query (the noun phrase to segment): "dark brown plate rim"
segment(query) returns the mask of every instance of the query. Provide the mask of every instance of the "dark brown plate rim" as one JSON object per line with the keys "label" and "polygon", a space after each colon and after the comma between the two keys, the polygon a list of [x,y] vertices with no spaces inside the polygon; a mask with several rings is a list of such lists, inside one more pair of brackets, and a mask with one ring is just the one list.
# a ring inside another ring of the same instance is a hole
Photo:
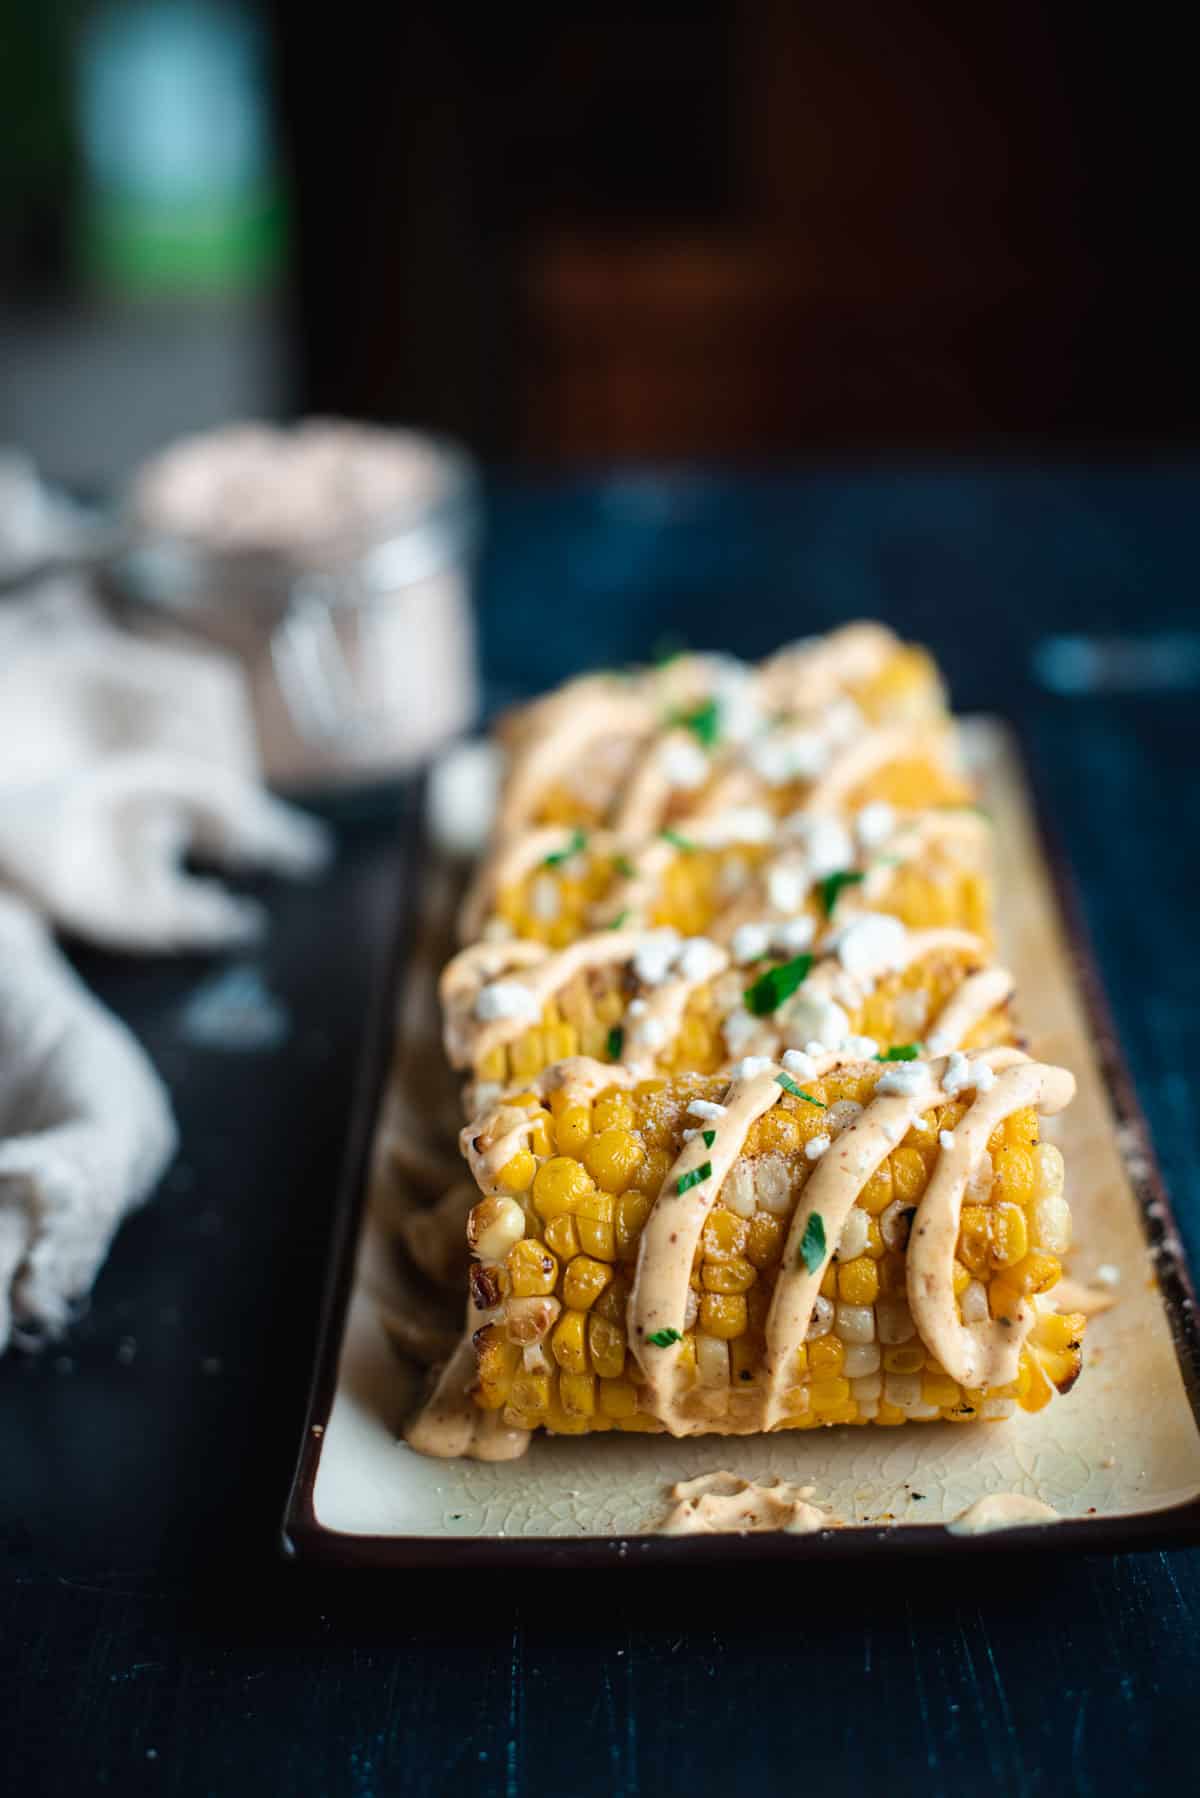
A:
{"label": "dark brown plate rim", "polygon": [[[311,1565],[372,1568],[636,1565],[748,1560],[1063,1551],[1105,1552],[1156,1549],[1200,1543],[1200,1496],[1177,1505],[1137,1513],[1064,1519],[1050,1528],[1036,1524],[973,1537],[951,1534],[942,1524],[860,1525],[797,1536],[781,1532],[709,1536],[470,1537],[353,1535],[329,1530],[315,1517],[314,1490],[322,1440],[335,1398],[338,1368],[367,1193],[373,1133],[392,1056],[396,993],[411,949],[418,885],[410,871],[418,866],[422,808],[415,803],[408,812],[408,837],[413,846],[399,898],[400,924],[376,985],[337,1211],[332,1257],[303,1437],[283,1521],[282,1546],[285,1556]],[[1200,1429],[1200,1327],[1192,1282],[1147,1125],[1115,1028],[1078,889],[1025,745],[1011,723],[1004,724],[1034,809],[1034,824],[1057,903],[1070,963],[1119,1133],[1119,1144],[1153,1261],[1189,1404]]]}

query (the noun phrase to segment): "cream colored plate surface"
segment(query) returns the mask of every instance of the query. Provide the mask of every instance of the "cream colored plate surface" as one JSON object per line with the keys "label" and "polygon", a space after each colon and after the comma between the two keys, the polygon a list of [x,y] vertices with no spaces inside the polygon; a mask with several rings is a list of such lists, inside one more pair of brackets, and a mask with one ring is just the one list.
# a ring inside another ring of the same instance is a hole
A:
{"label": "cream colored plate surface", "polygon": [[888,1520],[903,1525],[948,1522],[986,1492],[1017,1492],[1038,1497],[1068,1518],[1103,1519],[1164,1510],[1200,1495],[1200,1436],[1188,1402],[1118,1130],[1072,975],[1061,921],[1016,757],[1006,732],[988,721],[972,721],[966,734],[1002,850],[996,861],[1002,952],[1017,976],[1021,1019],[1038,1057],[1070,1066],[1079,1080],[1077,1101],[1051,1127],[1064,1152],[1076,1228],[1070,1273],[1086,1281],[1104,1264],[1120,1269],[1119,1303],[1090,1322],[1085,1373],[1072,1393],[1041,1411],[997,1426],[910,1425],[896,1429],[848,1428],[745,1439],[702,1438],[684,1442],[650,1436],[538,1439],[526,1459],[501,1465],[426,1460],[400,1442],[397,1431],[420,1378],[392,1349],[366,1285],[378,1289],[381,1249],[374,1225],[366,1225],[341,1350],[336,1394],[320,1443],[312,1503],[317,1528],[349,1536],[443,1538],[633,1536],[651,1529],[664,1513],[667,1488],[676,1481],[725,1467],[754,1479],[781,1478],[815,1487],[814,1500],[844,1525],[863,1527]]}

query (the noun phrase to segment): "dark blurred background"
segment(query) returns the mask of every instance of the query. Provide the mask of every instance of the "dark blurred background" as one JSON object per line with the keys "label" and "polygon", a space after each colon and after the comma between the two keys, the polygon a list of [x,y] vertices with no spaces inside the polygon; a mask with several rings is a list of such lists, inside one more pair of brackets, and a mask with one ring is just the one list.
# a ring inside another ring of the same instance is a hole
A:
{"label": "dark blurred background", "polygon": [[922,453],[1109,454],[1195,443],[1200,410],[1192,344],[1196,303],[1189,63],[1164,14],[1014,1],[988,8],[931,0],[621,0],[481,9],[462,0],[322,8],[244,0],[6,0],[0,66],[0,438],[25,444],[53,475],[105,485],[173,433],[241,414],[287,415],[310,408],[446,428],[493,459],[559,466],[619,459],[797,459]]}

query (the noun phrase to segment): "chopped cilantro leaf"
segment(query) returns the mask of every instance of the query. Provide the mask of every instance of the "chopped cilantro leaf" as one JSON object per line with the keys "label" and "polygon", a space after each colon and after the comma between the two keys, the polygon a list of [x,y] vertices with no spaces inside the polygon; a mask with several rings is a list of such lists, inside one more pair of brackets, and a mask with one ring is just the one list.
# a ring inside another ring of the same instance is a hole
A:
{"label": "chopped cilantro leaf", "polygon": [[664,1328],[649,1334],[646,1340],[652,1345],[664,1348],[682,1340],[681,1333],[673,1328]]}
{"label": "chopped cilantro leaf", "polygon": [[809,973],[813,960],[812,954],[803,954],[766,971],[744,992],[744,1004],[754,1016],[766,1016],[772,1013],[799,988]]}
{"label": "chopped cilantro leaf", "polygon": [[713,748],[720,738],[720,709],[716,698],[710,698],[687,710],[678,710],[670,714],[669,723],[674,726],[689,729],[704,748]]}
{"label": "chopped cilantro leaf", "polygon": [[716,1139],[716,1134],[715,1130],[704,1130],[701,1134],[706,1147],[712,1148]]}
{"label": "chopped cilantro leaf", "polygon": [[823,878],[818,884],[818,894],[826,919],[831,917],[841,892],[847,887],[859,884],[864,880],[864,873],[853,870],[838,870]]}
{"label": "chopped cilantro leaf", "polygon": [[548,855],[544,859],[544,866],[549,867],[559,866],[571,857],[585,848],[587,841],[586,833],[577,828],[572,833],[570,838],[564,848]]}
{"label": "chopped cilantro leaf", "polygon": [[882,1053],[878,1053],[872,1058],[878,1062],[908,1062],[918,1059],[922,1046],[918,1043],[907,1043],[893,1046]]}
{"label": "chopped cilantro leaf", "polygon": [[695,844],[679,832],[668,827],[660,833],[663,838],[671,843],[683,853],[690,853],[694,851]]}
{"label": "chopped cilantro leaf", "polygon": [[679,1177],[677,1184],[677,1191],[681,1195],[697,1185],[702,1183],[710,1178],[712,1174],[711,1162],[706,1161],[697,1168]]}
{"label": "chopped cilantro leaf", "polygon": [[612,930],[620,929],[628,920],[630,913],[628,909],[622,909],[609,923],[608,928]]}
{"label": "chopped cilantro leaf", "polygon": [[615,1062],[619,1061],[622,1053],[624,1040],[624,1029],[620,1026],[613,1026],[608,1033],[606,1046],[609,1059]]}
{"label": "chopped cilantro leaf", "polygon": [[634,865],[628,856],[624,854],[619,854],[614,857],[613,865],[616,871],[622,878],[633,878],[635,873]]}
{"label": "chopped cilantro leaf", "polygon": [[808,1272],[812,1274],[822,1265],[826,1251],[826,1237],[824,1224],[821,1215],[814,1212],[809,1217],[805,1226],[800,1246],[800,1258]]}
{"label": "chopped cilantro leaf", "polygon": [[811,1105],[821,1108],[827,1108],[824,1102],[820,1101],[804,1090],[785,1072],[776,1076],[777,1083],[788,1093],[803,1100]]}

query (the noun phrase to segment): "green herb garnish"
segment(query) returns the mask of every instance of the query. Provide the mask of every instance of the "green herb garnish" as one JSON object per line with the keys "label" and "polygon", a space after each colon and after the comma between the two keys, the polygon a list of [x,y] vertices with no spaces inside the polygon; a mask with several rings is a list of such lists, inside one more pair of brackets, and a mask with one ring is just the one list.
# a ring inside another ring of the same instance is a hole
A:
{"label": "green herb garnish", "polygon": [[823,878],[818,884],[818,894],[826,919],[831,917],[841,892],[847,887],[862,883],[865,877],[863,872],[852,870],[838,870]]}
{"label": "green herb garnish", "polygon": [[908,1062],[918,1059],[921,1051],[921,1045],[917,1043],[909,1043],[892,1046],[883,1053],[878,1053],[872,1058],[878,1062]]}
{"label": "green herb garnish", "polygon": [[649,1334],[646,1340],[652,1345],[664,1348],[682,1340],[681,1333],[673,1328],[664,1328]]}
{"label": "green herb garnish", "polygon": [[620,1026],[613,1026],[608,1033],[606,1046],[609,1059],[614,1062],[619,1061],[623,1049],[624,1037],[624,1029]]}
{"label": "green herb garnish", "polygon": [[710,1178],[712,1174],[712,1167],[711,1162],[706,1161],[697,1168],[679,1177],[677,1184],[677,1192],[681,1195],[697,1185],[702,1183]]}
{"label": "green herb garnish", "polygon": [[547,867],[557,867],[586,847],[587,839],[586,833],[577,828],[573,832],[565,847],[546,856],[543,865]]}
{"label": "green herb garnish", "polygon": [[701,1134],[706,1147],[712,1148],[716,1139],[716,1130],[704,1130]]}
{"label": "green herb garnish", "polygon": [[720,739],[720,709],[716,699],[711,697],[691,709],[672,712],[667,721],[673,726],[690,730],[704,748],[713,748]]}
{"label": "green herb garnish", "polygon": [[781,1072],[776,1078],[777,1083],[788,1093],[812,1105],[823,1109],[828,1107],[824,1103],[805,1091],[785,1072]]}
{"label": "green herb garnish", "polygon": [[629,857],[623,854],[619,854],[614,857],[613,865],[617,873],[626,879],[634,877],[635,869]]}
{"label": "green herb garnish", "polygon": [[814,1212],[809,1216],[803,1234],[800,1246],[800,1258],[810,1275],[817,1271],[824,1261],[826,1250],[826,1237],[824,1224],[821,1215]]}
{"label": "green herb garnish", "polygon": [[629,909],[622,909],[609,923],[608,928],[612,930],[616,930],[621,928],[629,918],[630,914]]}
{"label": "green herb garnish", "polygon": [[758,978],[744,993],[744,1003],[751,1014],[759,1017],[770,1015],[799,988],[809,973],[813,960],[812,954],[803,954],[770,969]]}
{"label": "green herb garnish", "polygon": [[668,827],[662,830],[661,835],[664,839],[671,843],[683,853],[693,853],[696,846],[691,840],[672,828]]}

